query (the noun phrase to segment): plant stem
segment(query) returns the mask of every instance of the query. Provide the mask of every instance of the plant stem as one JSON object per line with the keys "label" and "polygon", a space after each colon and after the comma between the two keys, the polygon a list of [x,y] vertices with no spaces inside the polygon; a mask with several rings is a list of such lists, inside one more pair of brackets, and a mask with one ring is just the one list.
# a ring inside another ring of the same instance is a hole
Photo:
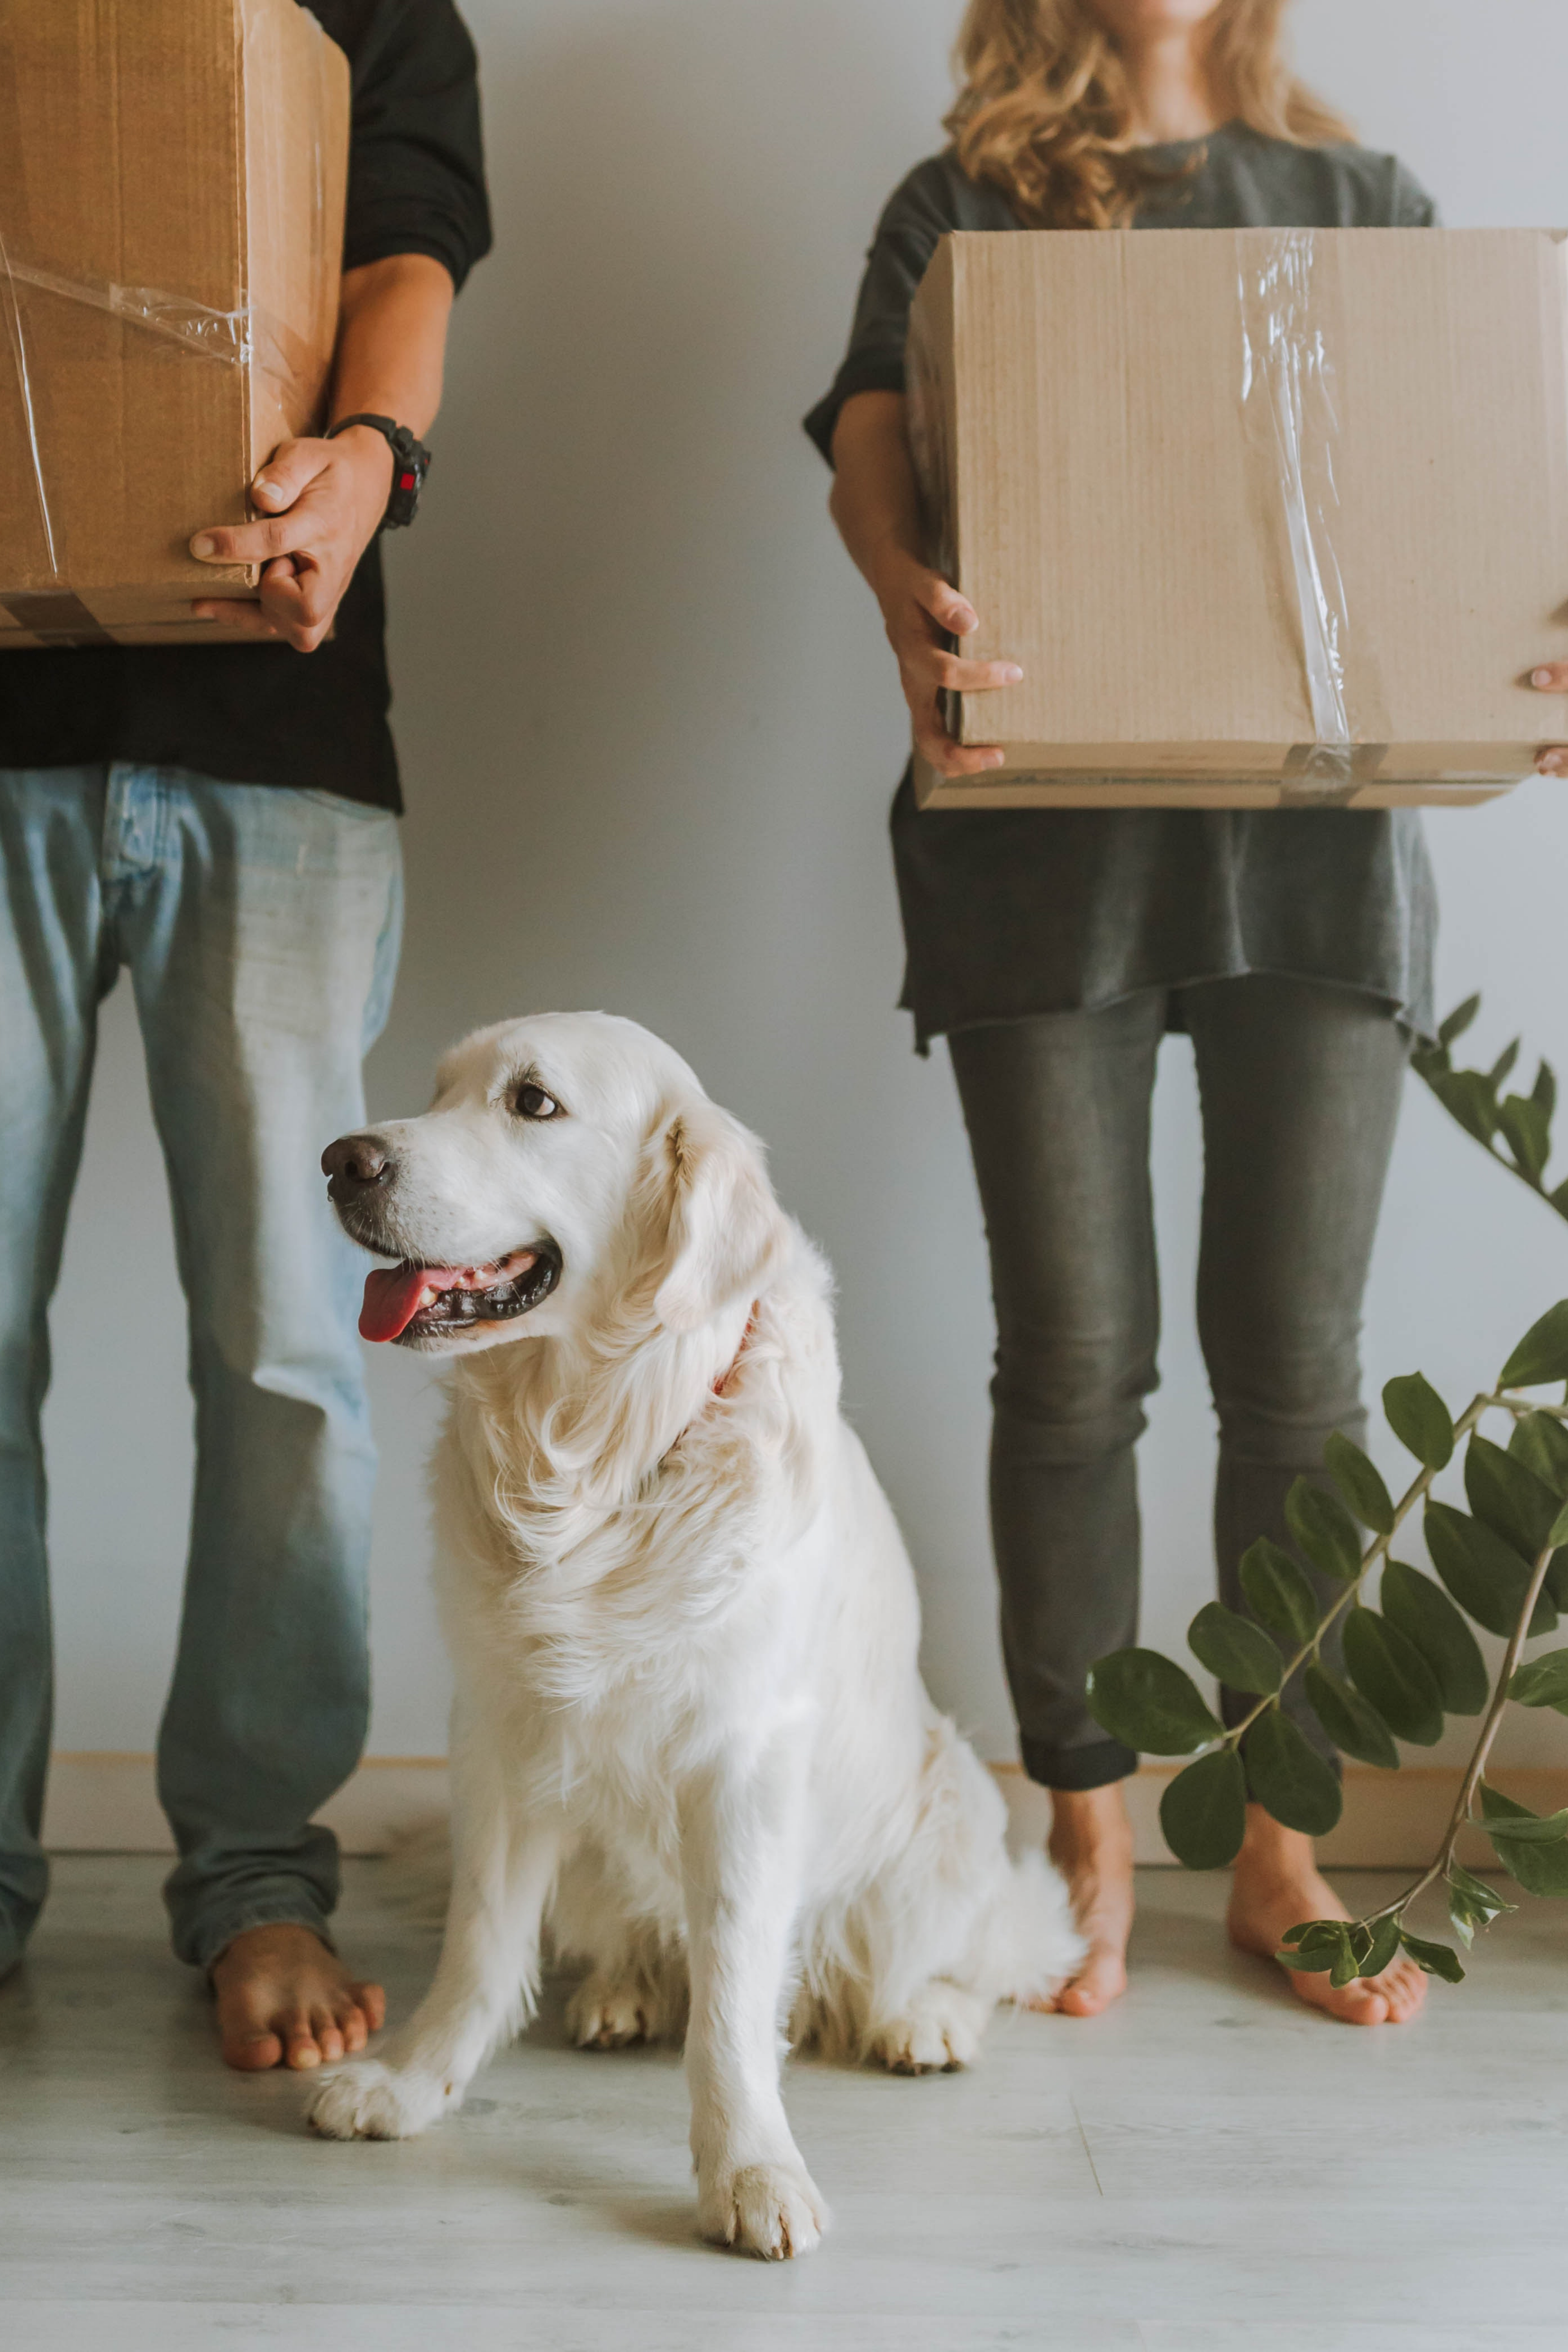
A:
{"label": "plant stem", "polygon": [[[1376,1536],[1363,1555],[1358,1574],[1321,1621],[1312,1638],[1285,1664],[1280,1680],[1281,1691],[1300,1667],[1318,1655],[1322,1640],[1338,1616],[1358,1597],[1368,1574],[1385,1557],[1396,1533],[1415,1506],[1427,1495],[1438,1472],[1426,1466],[1395,1506],[1394,1526],[1386,1535]],[[1507,1402],[1501,1395],[1489,1392],[1478,1395],[1453,1426],[1454,1445],[1476,1428],[1486,1411]],[[1243,1735],[1261,1714],[1278,1702],[1279,1692],[1261,1696],[1240,1722],[1227,1732],[1223,1745],[1238,1747]]]}
{"label": "plant stem", "polygon": [[1509,1687],[1529,1634],[1529,1628],[1554,1552],[1549,1545],[1537,1559],[1518,1622],[1510,1636],[1493,1696],[1436,1858],[1426,1872],[1401,1896],[1371,1916],[1377,1918],[1403,1911],[1439,1878],[1446,1878],[1451,1866],[1459,1832],[1466,1824],[1508,1701]]}

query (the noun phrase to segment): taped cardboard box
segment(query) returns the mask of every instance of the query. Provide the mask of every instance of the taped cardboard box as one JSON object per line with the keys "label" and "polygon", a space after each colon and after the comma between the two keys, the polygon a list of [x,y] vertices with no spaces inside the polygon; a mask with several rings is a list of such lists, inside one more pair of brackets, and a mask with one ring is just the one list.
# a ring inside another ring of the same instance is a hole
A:
{"label": "taped cardboard box", "polygon": [[189,615],[195,596],[257,596],[258,571],[197,564],[186,542],[203,525],[244,521],[247,483],[279,443],[321,419],[337,328],[349,121],[348,60],[299,0],[0,0],[0,650],[49,644],[211,642],[216,631]]}
{"label": "taped cardboard box", "polygon": [[1024,683],[984,697],[950,697],[949,728],[963,743],[1001,743],[1007,763],[983,778],[950,780],[917,762],[917,793],[927,807],[1350,804],[1475,802],[1504,791],[1528,772],[1555,709],[1528,688],[1531,666],[1568,654],[1568,239],[1552,231],[1246,230],[963,234],[944,238],[918,292],[910,331],[910,428],[937,563],[982,616],[964,655],[1018,661]]}

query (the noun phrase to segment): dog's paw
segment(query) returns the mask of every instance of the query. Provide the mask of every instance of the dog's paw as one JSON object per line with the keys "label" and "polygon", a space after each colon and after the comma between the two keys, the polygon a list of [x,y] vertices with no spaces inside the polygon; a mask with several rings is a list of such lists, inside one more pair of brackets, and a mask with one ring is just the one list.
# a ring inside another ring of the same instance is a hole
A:
{"label": "dog's paw", "polygon": [[661,2003],[643,1980],[632,1976],[619,1981],[595,1970],[573,1994],[566,2010],[566,2028],[573,2041],[580,2048],[617,2049],[637,2042],[659,2039],[666,2026]]}
{"label": "dog's paw", "polygon": [[892,2072],[910,2074],[954,2070],[969,2064],[979,2055],[989,2011],[976,1996],[943,1980],[932,1980],[921,1988],[900,2016],[878,2026],[869,2037],[868,2055]]}
{"label": "dog's paw", "polygon": [[322,2137],[342,2140],[363,2138],[388,2140],[416,2137],[453,2102],[445,2085],[391,2067],[371,2059],[323,2074],[314,2088],[307,2111],[309,2125]]}
{"label": "dog's paw", "polygon": [[699,2218],[702,2234],[710,2241],[766,2260],[784,2260],[813,2251],[829,2223],[826,2207],[803,2166],[795,2165],[755,2165],[716,2175],[700,2192]]}

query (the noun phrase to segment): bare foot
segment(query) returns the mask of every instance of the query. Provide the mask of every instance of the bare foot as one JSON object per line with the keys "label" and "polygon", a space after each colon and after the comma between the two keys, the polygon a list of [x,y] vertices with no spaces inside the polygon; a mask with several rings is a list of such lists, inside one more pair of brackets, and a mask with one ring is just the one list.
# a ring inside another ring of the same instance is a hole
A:
{"label": "bare foot", "polygon": [[333,1954],[310,1929],[300,1925],[270,1924],[247,1930],[236,1937],[210,1969],[223,2055],[231,2068],[258,2072],[280,2065],[305,2071],[359,2052],[384,2020],[385,1997],[379,1984],[354,1982]]}
{"label": "bare foot", "polygon": [[1078,1971],[1056,1995],[1037,2005],[1074,2017],[1097,2016],[1126,1990],[1125,1955],[1134,1911],[1132,1832],[1119,1784],[1081,1792],[1053,1791],[1053,1824],[1047,1843],[1050,1855],[1068,1884],[1075,1920],[1089,1948]]}
{"label": "bare foot", "polygon": [[[1232,1942],[1242,1948],[1272,1959],[1288,1928],[1315,1919],[1344,1919],[1352,1916],[1315,1867],[1311,1839],[1277,1824],[1258,1805],[1248,1804],[1247,1836],[1235,1865],[1227,1926]],[[1406,2021],[1420,2009],[1426,1998],[1426,1979],[1414,1962],[1401,1956],[1379,1975],[1334,1990],[1326,1972],[1288,1971],[1289,1982],[1298,1997],[1340,2021],[1361,2025]]]}

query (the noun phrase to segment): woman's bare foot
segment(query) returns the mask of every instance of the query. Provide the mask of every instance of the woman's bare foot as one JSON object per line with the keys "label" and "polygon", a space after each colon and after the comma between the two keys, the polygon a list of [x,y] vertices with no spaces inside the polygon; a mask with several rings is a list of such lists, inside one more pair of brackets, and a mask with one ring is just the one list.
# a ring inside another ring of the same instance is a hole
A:
{"label": "woman's bare foot", "polygon": [[1047,1849],[1068,1885],[1076,1922],[1090,1948],[1075,1976],[1052,1998],[1039,2006],[1079,2018],[1098,2015],[1127,1989],[1125,1956],[1134,1912],[1132,1832],[1119,1784],[1081,1792],[1053,1791],[1053,1822]]}
{"label": "woman's bare foot", "polygon": [[[1272,1959],[1288,1929],[1315,1919],[1343,1919],[1352,1916],[1316,1869],[1311,1839],[1279,1825],[1257,1804],[1248,1804],[1247,1835],[1235,1865],[1227,1923],[1230,1939],[1240,1948]],[[1376,1978],[1357,1979],[1335,1990],[1326,1972],[1288,1971],[1289,1982],[1299,1998],[1342,2021],[1363,2025],[1405,2021],[1420,2009],[1426,1998],[1426,1978],[1415,1963],[1400,1956]]]}
{"label": "woman's bare foot", "polygon": [[270,1924],[242,1932],[226,1948],[210,1969],[223,2056],[231,2068],[258,2072],[280,2065],[305,2071],[358,2052],[384,2021],[385,1997],[379,1984],[353,1982],[337,1958],[311,1930],[300,1925]]}

